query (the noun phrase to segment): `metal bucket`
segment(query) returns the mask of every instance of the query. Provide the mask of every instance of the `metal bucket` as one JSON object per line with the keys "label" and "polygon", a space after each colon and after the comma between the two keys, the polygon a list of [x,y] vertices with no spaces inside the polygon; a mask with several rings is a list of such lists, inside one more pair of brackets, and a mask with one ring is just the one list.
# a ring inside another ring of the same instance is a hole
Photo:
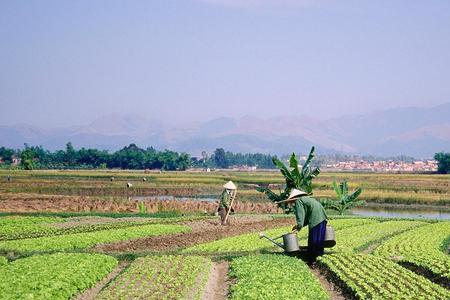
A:
{"label": "metal bucket", "polygon": [[283,243],[285,252],[295,252],[300,250],[296,233],[286,233],[288,234],[283,235]]}
{"label": "metal bucket", "polygon": [[336,245],[335,234],[334,228],[328,225],[327,224],[326,229],[324,243],[324,247],[327,248],[331,248],[335,246]]}

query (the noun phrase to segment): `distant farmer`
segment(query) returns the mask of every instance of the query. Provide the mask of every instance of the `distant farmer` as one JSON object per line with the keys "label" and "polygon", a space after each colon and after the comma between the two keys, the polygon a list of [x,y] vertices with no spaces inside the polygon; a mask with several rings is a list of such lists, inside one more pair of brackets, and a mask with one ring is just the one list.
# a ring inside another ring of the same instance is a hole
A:
{"label": "distant farmer", "polygon": [[234,212],[234,209],[232,207],[233,202],[235,197],[237,188],[235,184],[231,181],[230,181],[223,185],[224,189],[225,188],[221,195],[221,198],[219,204],[218,212],[221,220],[221,224],[224,225],[226,224],[228,216],[230,212]]}
{"label": "distant farmer", "polygon": [[309,225],[308,248],[308,255],[311,262],[314,262],[318,256],[323,255],[324,251],[324,244],[327,221],[327,215],[322,205],[313,197],[308,197],[306,192],[294,188],[287,199],[277,203],[285,202],[289,205],[293,205],[294,212],[297,224],[291,229],[294,231],[299,231],[303,227]]}

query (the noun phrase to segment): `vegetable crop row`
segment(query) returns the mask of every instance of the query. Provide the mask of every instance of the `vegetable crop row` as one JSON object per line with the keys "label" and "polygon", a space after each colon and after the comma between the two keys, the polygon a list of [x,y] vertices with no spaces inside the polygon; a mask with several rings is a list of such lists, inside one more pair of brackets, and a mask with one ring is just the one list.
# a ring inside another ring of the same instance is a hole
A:
{"label": "vegetable crop row", "polygon": [[428,224],[427,222],[413,221],[387,221],[384,222],[369,224],[362,226],[347,228],[339,231],[336,235],[337,245],[331,250],[334,252],[356,252],[365,248],[370,244],[386,238],[393,235],[404,231],[410,229]]}
{"label": "vegetable crop row", "polygon": [[355,295],[359,299],[421,299],[425,300],[440,299],[450,299],[450,292],[438,285],[433,283],[427,279],[387,259],[378,256],[347,253],[326,255],[319,258],[320,263],[326,267],[346,285]]}
{"label": "vegetable crop row", "polygon": [[37,255],[17,260],[5,265],[0,265],[0,299],[10,300],[13,299],[68,299],[87,288],[91,287],[99,280],[106,276],[118,263],[116,259],[107,255],[97,254],[73,253],[58,253],[49,255]]}
{"label": "vegetable crop row", "polygon": [[267,255],[253,255],[237,258],[232,261],[230,276],[235,277],[237,282],[231,289],[231,299],[283,299],[287,300],[330,299],[322,287],[320,283],[313,275],[305,263],[299,259],[282,255]]}
{"label": "vegetable crop row", "polygon": [[55,227],[53,223],[63,223],[67,220],[63,218],[51,217],[29,217],[16,216],[12,217],[8,217],[0,218],[0,241],[5,240],[9,240],[30,238],[69,234],[87,232],[92,232],[102,230],[106,230],[123,228],[151,224],[162,224],[173,223],[181,221],[187,221],[197,219],[196,217],[153,218],[150,218],[135,220],[128,219],[123,221],[117,219],[113,222],[102,221],[102,223],[92,224],[81,224],[73,227],[61,228]]}
{"label": "vegetable crop row", "polygon": [[[250,233],[241,235],[222,239],[207,243],[200,244],[187,248],[182,252],[197,253],[215,253],[238,252],[252,252],[270,249],[274,249],[273,245],[268,240],[259,238],[257,233]],[[336,231],[348,227],[358,227],[365,224],[377,224],[379,221],[368,219],[338,219],[329,221]],[[291,227],[283,227],[281,228],[273,229],[265,231],[265,234],[270,237],[277,237],[285,233],[290,232]],[[304,245],[308,232],[307,227],[298,232],[298,237]]]}
{"label": "vegetable crop row", "polygon": [[450,237],[450,222],[439,222],[408,231],[394,237],[384,242],[375,252],[375,254],[415,264],[421,267],[429,270],[438,276],[450,279],[450,256],[443,252],[447,250],[443,248]]}
{"label": "vegetable crop row", "polygon": [[17,238],[23,236],[29,236],[30,233],[41,232],[56,232],[58,229],[54,227],[51,227],[51,224],[65,221],[64,219],[56,217],[34,217],[12,216],[8,216],[6,217],[0,217],[0,240],[12,239]]}
{"label": "vegetable crop row", "polygon": [[62,235],[50,237],[45,237],[6,241],[0,242],[0,250],[23,252],[45,251],[83,249],[102,243],[107,243],[159,235],[174,233],[187,232],[191,230],[188,226],[179,225],[151,224],[118,229],[105,230],[93,232]]}
{"label": "vegetable crop row", "polygon": [[149,257],[138,258],[123,274],[118,277],[98,295],[97,299],[199,299],[209,275],[211,267],[211,260],[200,256],[147,256]]}

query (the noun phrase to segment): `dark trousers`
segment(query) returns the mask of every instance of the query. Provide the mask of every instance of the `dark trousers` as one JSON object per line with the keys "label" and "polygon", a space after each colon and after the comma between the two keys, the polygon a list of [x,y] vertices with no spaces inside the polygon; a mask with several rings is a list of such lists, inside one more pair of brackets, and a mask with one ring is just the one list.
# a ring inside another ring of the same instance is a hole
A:
{"label": "dark trousers", "polygon": [[308,242],[308,252],[309,260],[313,262],[315,261],[317,257],[324,254],[324,244],[326,228],[327,221],[325,219],[324,221],[315,226],[309,231]]}
{"label": "dark trousers", "polygon": [[225,225],[225,218],[228,210],[227,209],[223,207],[224,208],[219,208],[219,211],[218,212],[221,219],[221,224],[224,225]]}

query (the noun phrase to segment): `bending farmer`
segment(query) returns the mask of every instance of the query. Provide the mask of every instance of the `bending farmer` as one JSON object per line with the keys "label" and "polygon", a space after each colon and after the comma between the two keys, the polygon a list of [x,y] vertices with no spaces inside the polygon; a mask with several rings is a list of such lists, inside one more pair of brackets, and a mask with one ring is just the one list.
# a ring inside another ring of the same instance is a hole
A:
{"label": "bending farmer", "polygon": [[221,195],[221,197],[218,210],[222,225],[225,225],[227,221],[228,216],[230,212],[234,212],[234,209],[232,207],[233,202],[235,197],[237,188],[235,184],[231,181],[230,181],[223,185],[224,189],[225,188]]}
{"label": "bending farmer", "polygon": [[315,199],[311,197],[308,197],[306,192],[295,189],[293,189],[290,194],[287,200],[281,201],[282,202],[287,202],[287,204],[293,205],[297,225],[292,228],[294,230],[298,230],[307,225],[309,226],[308,245],[308,252],[310,261],[314,262],[318,256],[323,255],[324,251],[324,244],[327,220],[327,215],[322,205]]}

